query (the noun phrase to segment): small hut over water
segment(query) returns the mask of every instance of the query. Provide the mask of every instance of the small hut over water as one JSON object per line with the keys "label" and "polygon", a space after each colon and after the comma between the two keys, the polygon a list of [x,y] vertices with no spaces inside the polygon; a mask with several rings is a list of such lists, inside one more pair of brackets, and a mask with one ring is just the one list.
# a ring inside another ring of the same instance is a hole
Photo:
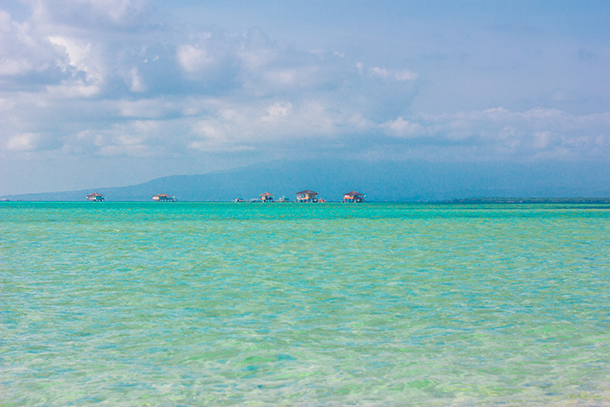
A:
{"label": "small hut over water", "polygon": [[365,202],[364,197],[366,196],[365,195],[355,191],[351,191],[349,192],[344,194],[344,196],[342,202],[347,203],[360,203]]}
{"label": "small hut over water", "polygon": [[261,193],[260,198],[261,202],[265,203],[268,202],[274,202],[274,195],[268,192],[266,192],[262,194]]}
{"label": "small hut over water", "polygon": [[296,201],[299,202],[310,202],[314,203],[318,202],[317,196],[320,195],[316,192],[309,190],[302,190],[304,191],[297,192],[296,195]]}
{"label": "small hut over water", "polygon": [[86,195],[87,201],[96,202],[102,202],[105,200],[105,196],[101,194],[97,193],[91,193],[91,194]]}
{"label": "small hut over water", "polygon": [[152,197],[152,200],[156,202],[174,202],[176,201],[175,197],[168,194],[157,194]]}

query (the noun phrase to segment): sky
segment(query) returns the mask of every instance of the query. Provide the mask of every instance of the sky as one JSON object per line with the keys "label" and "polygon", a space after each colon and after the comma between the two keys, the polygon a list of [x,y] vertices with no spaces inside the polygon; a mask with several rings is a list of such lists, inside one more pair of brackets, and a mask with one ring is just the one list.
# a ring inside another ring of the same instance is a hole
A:
{"label": "sky", "polygon": [[8,1],[0,3],[0,195],[130,185],[169,175],[202,173],[279,160],[360,160],[391,163],[403,161],[537,163],[610,161],[610,2],[604,1],[299,1],[185,1],[136,0]]}

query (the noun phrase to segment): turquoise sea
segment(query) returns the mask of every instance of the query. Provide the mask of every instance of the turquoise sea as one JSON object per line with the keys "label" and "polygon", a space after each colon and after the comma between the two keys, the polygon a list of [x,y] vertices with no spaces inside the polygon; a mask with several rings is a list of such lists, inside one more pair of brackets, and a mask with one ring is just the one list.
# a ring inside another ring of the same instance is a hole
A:
{"label": "turquoise sea", "polygon": [[210,405],[285,406],[481,406],[610,406],[610,205],[272,204],[196,203],[41,203],[9,202],[0,204],[0,406],[42,405],[173,406]]}

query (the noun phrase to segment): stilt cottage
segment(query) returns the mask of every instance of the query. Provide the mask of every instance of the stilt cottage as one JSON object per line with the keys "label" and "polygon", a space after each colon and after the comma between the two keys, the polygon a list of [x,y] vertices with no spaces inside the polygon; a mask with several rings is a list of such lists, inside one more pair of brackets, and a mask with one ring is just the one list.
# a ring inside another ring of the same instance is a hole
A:
{"label": "stilt cottage", "polygon": [[274,195],[268,192],[266,192],[262,194],[261,193],[260,198],[261,202],[265,203],[266,202],[273,202],[274,200]]}
{"label": "stilt cottage", "polygon": [[175,197],[168,194],[158,194],[153,196],[152,200],[156,202],[174,202],[176,201]]}
{"label": "stilt cottage", "polygon": [[310,202],[314,203],[318,202],[317,196],[320,195],[316,192],[309,190],[305,190],[296,193],[296,201],[299,202]]}
{"label": "stilt cottage", "polygon": [[87,201],[98,202],[102,202],[105,200],[105,196],[101,194],[97,193],[92,193],[88,195],[87,196]]}
{"label": "stilt cottage", "polygon": [[344,196],[342,202],[347,203],[360,203],[365,202],[364,197],[366,196],[356,191],[351,191],[349,192],[344,194]]}

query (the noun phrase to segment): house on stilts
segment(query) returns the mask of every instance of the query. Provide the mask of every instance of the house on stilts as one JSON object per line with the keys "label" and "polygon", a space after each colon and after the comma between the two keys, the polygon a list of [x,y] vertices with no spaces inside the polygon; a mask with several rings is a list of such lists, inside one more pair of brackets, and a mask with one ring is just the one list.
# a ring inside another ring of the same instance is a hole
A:
{"label": "house on stilts", "polygon": [[355,191],[351,191],[349,192],[344,194],[344,196],[342,202],[347,203],[361,203],[365,202],[364,197],[366,196],[365,195]]}
{"label": "house on stilts", "polygon": [[175,196],[172,196],[168,194],[157,194],[152,197],[152,200],[156,202],[175,202],[176,200]]}
{"label": "house on stilts", "polygon": [[92,193],[86,196],[87,200],[87,201],[94,202],[102,202],[105,200],[105,196],[101,194],[97,193]]}
{"label": "house on stilts", "polygon": [[301,202],[306,203],[310,202],[312,203],[316,203],[319,201],[317,196],[319,195],[318,193],[310,190],[302,190],[304,191],[297,192],[296,195],[296,202]]}
{"label": "house on stilts", "polygon": [[264,203],[270,202],[274,202],[274,195],[268,192],[266,192],[260,195],[260,201]]}

